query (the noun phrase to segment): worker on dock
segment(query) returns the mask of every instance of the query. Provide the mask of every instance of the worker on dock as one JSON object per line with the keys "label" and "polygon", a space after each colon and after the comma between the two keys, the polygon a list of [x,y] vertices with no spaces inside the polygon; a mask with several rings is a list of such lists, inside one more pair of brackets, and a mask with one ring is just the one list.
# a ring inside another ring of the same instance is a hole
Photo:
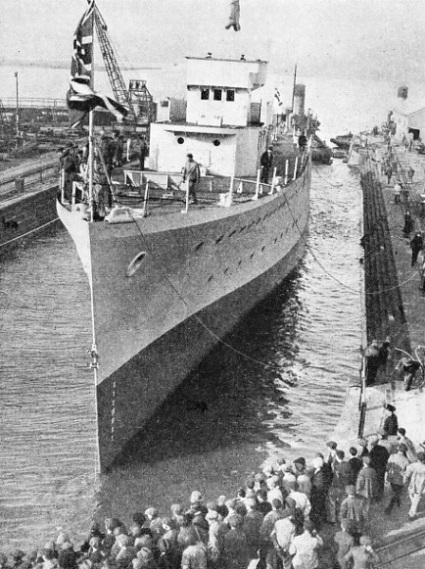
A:
{"label": "worker on dock", "polygon": [[393,174],[393,169],[390,163],[387,166],[385,173],[387,177],[387,184],[390,185],[392,176]]}
{"label": "worker on dock", "polygon": [[394,204],[398,204],[401,203],[401,197],[402,187],[401,183],[399,179],[398,178],[396,182],[394,185]]}
{"label": "worker on dock", "polygon": [[409,237],[414,228],[414,221],[409,211],[405,212],[404,221],[403,233],[406,238]]}
{"label": "worker on dock", "polygon": [[379,348],[377,340],[373,339],[370,345],[366,349],[365,353],[366,365],[366,387],[374,384],[376,379],[377,373],[381,363],[380,360]]}
{"label": "worker on dock", "polygon": [[411,266],[415,266],[418,256],[420,251],[422,251],[424,244],[423,237],[421,232],[416,232],[415,236],[413,238],[410,243],[411,251],[412,249]]}
{"label": "worker on dock", "polygon": [[145,158],[147,154],[148,149],[145,137],[142,135],[139,140],[140,140],[140,153],[139,157],[140,163],[140,170],[144,172],[145,166]]}
{"label": "worker on dock", "polygon": [[409,178],[409,183],[413,183],[413,179],[415,172],[415,170],[411,167],[413,166],[409,166],[408,171],[407,169],[408,180]]}

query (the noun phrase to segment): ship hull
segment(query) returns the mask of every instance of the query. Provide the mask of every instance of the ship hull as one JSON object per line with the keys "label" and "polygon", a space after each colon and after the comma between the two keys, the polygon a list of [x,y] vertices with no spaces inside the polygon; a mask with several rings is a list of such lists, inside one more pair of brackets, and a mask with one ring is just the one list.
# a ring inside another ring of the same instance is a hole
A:
{"label": "ship hull", "polygon": [[[189,214],[159,219],[154,216],[142,221],[114,226],[103,223],[88,224],[58,205],[59,214],[74,240],[92,287],[94,329],[100,363],[97,378],[97,400],[100,462],[102,470],[109,467],[128,441],[143,427],[156,410],[212,348],[235,326],[240,318],[250,310],[292,271],[303,255],[309,214],[310,164],[307,160],[307,165],[299,178],[281,192],[253,202],[249,200],[229,208],[193,209]],[[142,253],[140,268],[133,273],[130,269],[132,261]]]}
{"label": "ship hull", "polygon": [[183,322],[151,344],[116,371],[98,386],[98,408],[99,436],[101,463],[103,468],[109,466],[120,453],[125,443],[140,431],[159,406],[184,380],[218,342],[222,338],[234,328],[238,321],[275,288],[294,268],[304,255],[306,233],[286,257],[271,269],[243,287],[224,297]]}

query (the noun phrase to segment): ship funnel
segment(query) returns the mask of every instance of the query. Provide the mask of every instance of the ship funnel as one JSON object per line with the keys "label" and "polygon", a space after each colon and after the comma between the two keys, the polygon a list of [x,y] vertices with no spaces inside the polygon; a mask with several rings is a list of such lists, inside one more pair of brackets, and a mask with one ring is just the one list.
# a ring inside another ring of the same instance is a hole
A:
{"label": "ship funnel", "polygon": [[294,108],[293,113],[299,117],[303,117],[305,108],[305,85],[299,84],[294,85]]}

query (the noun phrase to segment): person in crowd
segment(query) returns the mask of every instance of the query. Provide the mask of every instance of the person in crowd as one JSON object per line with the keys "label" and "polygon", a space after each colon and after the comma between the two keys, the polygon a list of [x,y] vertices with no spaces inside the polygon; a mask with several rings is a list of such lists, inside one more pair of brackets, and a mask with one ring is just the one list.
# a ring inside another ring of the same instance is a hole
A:
{"label": "person in crowd", "polygon": [[181,569],[207,569],[207,553],[205,544],[200,541],[194,540],[189,543],[184,549],[182,554],[181,565]]}
{"label": "person in crowd", "polygon": [[212,510],[205,516],[209,524],[209,532],[207,554],[209,565],[212,569],[220,569],[223,562],[224,544],[224,538],[229,530],[229,526],[219,519],[219,515],[217,511]]}
{"label": "person in crowd", "polygon": [[179,567],[181,562],[181,557],[182,551],[177,539],[179,531],[175,520],[171,518],[165,518],[162,520],[163,528],[163,532],[162,536],[158,541],[159,565],[159,569],[174,569]]}
{"label": "person in crowd", "polygon": [[200,180],[200,169],[198,163],[194,161],[192,153],[188,153],[186,163],[183,169],[182,179],[183,183],[188,182],[189,203],[195,204],[199,203],[197,202],[196,187]]}
{"label": "person in crowd", "polygon": [[341,530],[337,532],[334,536],[334,541],[336,545],[337,549],[336,555],[338,564],[340,569],[348,569],[349,565],[345,557],[348,553],[354,544],[354,539],[352,535],[349,531],[349,525],[346,519],[341,520]]}
{"label": "person in crowd", "polygon": [[340,520],[347,526],[347,530],[352,534],[358,533],[362,533],[364,529],[366,521],[365,504],[364,498],[356,493],[356,489],[354,485],[348,485],[346,488],[346,494],[347,496],[341,505],[340,512]]}
{"label": "person in crowd", "polygon": [[369,456],[363,456],[363,466],[358,475],[356,486],[356,493],[364,497],[364,508],[366,516],[368,517],[371,502],[375,498],[376,494],[377,478],[375,470],[370,467],[371,460]]}
{"label": "person in crowd", "polygon": [[383,429],[386,436],[397,436],[398,430],[398,419],[395,413],[396,409],[392,404],[387,404],[386,409],[389,413],[384,422]]}
{"label": "person in crowd", "polygon": [[279,479],[276,475],[268,480],[269,491],[267,495],[267,499],[269,503],[272,503],[275,498],[283,503],[283,495],[281,489],[280,491],[279,483]]}
{"label": "person in crowd", "polygon": [[404,237],[408,238],[413,230],[414,230],[414,221],[409,211],[407,211],[404,216],[404,226],[402,231],[404,235]]}
{"label": "person in crowd", "polygon": [[408,490],[411,506],[408,514],[410,519],[415,519],[417,515],[417,511],[420,500],[425,490],[425,452],[417,452],[417,461],[408,465],[404,474],[404,484],[408,486]]}
{"label": "person in crowd", "polygon": [[225,534],[224,539],[223,557],[225,569],[246,569],[249,561],[249,550],[246,536],[242,528],[244,522],[242,516],[236,514],[230,518],[230,525],[231,529]]}
{"label": "person in crowd", "polygon": [[333,466],[333,476],[328,495],[328,512],[327,514],[328,522],[333,524],[337,522],[342,502],[345,497],[345,487],[350,484],[352,480],[352,470],[350,464],[345,459],[345,453],[341,450],[336,450],[335,459]]}
{"label": "person in crowd", "polygon": [[421,364],[410,356],[405,357],[401,358],[395,368],[396,371],[403,371],[404,377],[404,383],[405,391],[410,391],[413,381],[418,370],[421,369]]}
{"label": "person in crowd", "polygon": [[401,506],[401,496],[404,485],[404,475],[407,468],[410,463],[406,456],[407,448],[405,444],[401,443],[400,442],[397,453],[390,455],[387,465],[387,472],[386,481],[390,484],[392,493],[391,499],[385,511],[388,516],[393,509],[394,505]]}
{"label": "person in crowd", "polygon": [[325,520],[326,514],[326,504],[328,492],[330,484],[328,474],[325,468],[325,463],[321,457],[317,457],[313,459],[312,464],[313,470],[311,480],[312,485],[310,498],[311,508],[310,518],[319,529]]}
{"label": "person in crowd", "polygon": [[355,486],[357,479],[358,474],[362,467],[363,467],[363,463],[362,459],[358,457],[358,451],[356,447],[349,447],[349,453],[350,457],[348,463],[351,468],[351,479],[349,485],[353,485]]}
{"label": "person in crowd", "polygon": [[71,141],[67,146],[67,147],[62,153],[60,159],[60,165],[62,172],[62,178],[64,186],[64,197],[66,201],[70,202],[72,197],[72,185],[78,170],[77,163],[74,145]]}
{"label": "person in crowd", "polygon": [[70,541],[66,541],[61,545],[61,550],[58,555],[58,564],[61,569],[77,569],[77,562],[79,557],[78,553],[74,549],[73,545]]}
{"label": "person in crowd", "polygon": [[310,500],[311,492],[311,478],[307,472],[307,468],[306,461],[304,457],[300,457],[295,460],[293,464],[294,469],[294,473],[297,479],[298,488],[300,492],[303,492]]}
{"label": "person in crowd", "polygon": [[259,512],[263,514],[264,517],[267,514],[272,510],[272,506],[270,502],[268,502],[267,495],[268,494],[266,489],[261,488],[257,492],[257,508]]}
{"label": "person in crowd", "polygon": [[119,544],[120,548],[115,558],[115,564],[117,568],[122,569],[127,569],[132,560],[136,557],[137,553],[136,549],[131,544],[131,540],[129,536],[124,534],[120,534],[116,539],[116,543]]}
{"label": "person in crowd", "polygon": [[319,548],[323,546],[323,541],[321,537],[314,528],[313,522],[307,519],[304,523],[304,532],[300,535],[295,537],[292,542],[289,549],[290,554],[293,555],[292,564],[294,569],[317,569],[319,564],[318,553]]}
{"label": "person in crowd", "polygon": [[391,357],[391,340],[389,336],[388,335],[379,347],[379,367],[381,370],[381,367],[386,375],[387,369],[387,364],[389,360]]}
{"label": "person in crowd", "polygon": [[248,549],[248,555],[250,560],[254,559],[258,557],[257,553],[260,546],[260,531],[264,516],[257,508],[257,500],[254,498],[248,498],[245,503],[247,509],[247,513],[243,520],[243,530],[246,536]]}
{"label": "person in crowd", "polygon": [[411,251],[412,251],[411,264],[412,267],[415,266],[418,258],[419,253],[423,250],[424,243],[422,233],[420,232],[416,232],[413,238],[410,243]]}
{"label": "person in crowd", "polygon": [[352,569],[369,569],[374,566],[372,565],[380,560],[372,547],[372,542],[369,536],[362,536],[358,540],[358,536],[354,536],[354,543],[353,545],[345,557],[346,562],[349,563]]}
{"label": "person in crowd", "polygon": [[152,507],[146,509],[145,513],[147,524],[153,536],[154,540],[158,540],[163,533],[163,524],[162,520],[159,516],[157,509]]}
{"label": "person in crowd", "polygon": [[178,542],[181,548],[187,547],[190,544],[195,543],[199,540],[197,531],[192,524],[193,514],[187,513],[182,516],[182,521],[177,539]]}
{"label": "person in crowd", "polygon": [[295,503],[295,507],[302,512],[305,519],[308,518],[311,511],[311,505],[310,501],[305,493],[299,491],[297,480],[292,482],[288,483],[288,487],[289,491],[288,498],[292,499]]}
{"label": "person in crowd", "polygon": [[54,551],[52,548],[45,548],[42,552],[42,556],[43,562],[42,569],[59,569],[59,564]]}
{"label": "person in crowd", "polygon": [[294,515],[280,520],[277,520],[272,531],[271,538],[277,557],[281,561],[283,569],[292,569],[292,555],[289,551],[292,542],[296,535],[295,513]]}
{"label": "person in crowd", "polygon": [[382,499],[384,492],[386,468],[389,457],[389,452],[385,447],[379,444],[380,439],[380,435],[374,435],[370,440],[371,449],[369,455],[370,462],[369,466],[376,474],[376,484],[373,498],[378,502]]}
{"label": "person in crowd", "polygon": [[415,171],[411,165],[410,165],[407,171],[407,175],[408,177],[409,183],[413,183],[413,179],[415,172]]}
{"label": "person in crowd", "polygon": [[260,561],[259,563],[260,567],[267,566],[267,569],[273,569],[274,559],[275,553],[272,541],[271,540],[271,535],[274,527],[277,520],[289,517],[292,513],[287,509],[283,510],[283,504],[279,499],[274,499],[272,503],[272,509],[264,518],[260,530]]}
{"label": "person in crowd", "polygon": [[274,147],[270,146],[261,156],[260,161],[261,169],[262,167],[261,174],[261,182],[267,184],[269,179],[269,172],[272,167],[273,161],[273,156],[272,152]]}
{"label": "person in crowd", "polygon": [[394,204],[400,204],[401,202],[402,185],[400,180],[398,178],[394,185]]}
{"label": "person in crowd", "polygon": [[398,440],[399,444],[403,444],[407,447],[406,456],[410,463],[415,462],[417,459],[415,446],[411,439],[407,437],[406,433],[406,429],[402,428],[398,428]]}
{"label": "person in crowd", "polygon": [[388,165],[385,172],[387,179],[387,184],[390,185],[392,176],[393,174],[393,170],[391,164],[388,164]]}

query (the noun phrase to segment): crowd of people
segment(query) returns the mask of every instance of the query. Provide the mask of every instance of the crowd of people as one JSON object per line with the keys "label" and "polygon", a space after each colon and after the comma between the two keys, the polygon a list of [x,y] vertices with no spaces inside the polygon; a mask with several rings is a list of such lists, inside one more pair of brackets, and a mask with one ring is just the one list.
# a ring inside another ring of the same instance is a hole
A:
{"label": "crowd of people", "polygon": [[395,506],[399,507],[403,498],[403,487],[407,484],[411,505],[409,517],[414,519],[425,484],[425,453],[417,451],[403,428],[399,428],[394,407],[389,405],[384,434],[362,439],[345,453],[335,441],[328,441],[326,453],[318,453],[309,463],[303,456],[291,461],[282,458],[246,480],[233,496],[208,500],[198,491],[193,491],[187,504],[172,504],[168,512],[159,512],[154,506],[132,514],[130,524],[115,518],[107,518],[102,525],[94,522],[84,543],[77,548],[65,531],[61,531],[55,540],[45,544],[43,548],[27,554],[19,550],[8,556],[0,552],[0,569],[245,569],[250,566],[259,569],[315,569],[319,567],[347,569],[369,569],[377,559],[369,536],[371,503],[383,501],[385,484],[391,490],[385,514],[390,516]]}

